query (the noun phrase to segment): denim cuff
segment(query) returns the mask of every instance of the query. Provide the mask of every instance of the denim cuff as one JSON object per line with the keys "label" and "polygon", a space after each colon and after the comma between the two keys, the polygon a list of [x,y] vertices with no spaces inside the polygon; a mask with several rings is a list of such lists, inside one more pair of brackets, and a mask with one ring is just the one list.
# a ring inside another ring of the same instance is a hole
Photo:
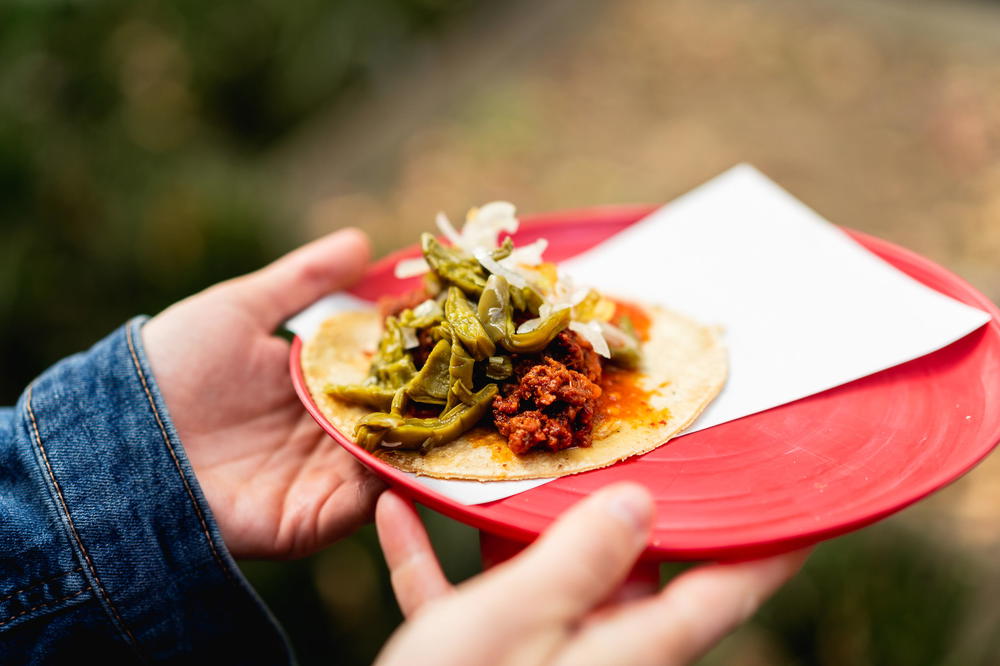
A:
{"label": "denim cuff", "polygon": [[47,489],[48,514],[73,555],[73,571],[84,583],[83,592],[97,602],[117,635],[144,661],[175,661],[219,659],[224,663],[261,664],[289,663],[293,659],[282,631],[242,575],[227,550],[176,433],[145,356],[140,330],[146,318],[136,318],[83,354],[67,359],[40,376],[21,398],[15,420],[15,435],[30,443],[40,484]]}

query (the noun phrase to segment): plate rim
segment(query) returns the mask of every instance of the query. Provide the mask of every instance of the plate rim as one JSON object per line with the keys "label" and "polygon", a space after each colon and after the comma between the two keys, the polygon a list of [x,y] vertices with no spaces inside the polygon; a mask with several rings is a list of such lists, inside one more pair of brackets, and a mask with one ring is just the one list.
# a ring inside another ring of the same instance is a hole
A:
{"label": "plate rim", "polygon": [[[323,416],[308,390],[300,361],[303,340],[297,335],[292,340],[289,355],[289,368],[294,389],[307,411],[325,432],[363,464],[404,495],[460,522],[501,537],[521,542],[533,541],[555,517],[549,517],[539,529],[514,524],[490,513],[494,507],[511,498],[524,498],[551,485],[547,484],[507,498],[476,505],[465,505],[417,482],[408,475],[365,451],[340,431]],[[745,559],[797,549],[862,528],[897,512],[948,486],[976,467],[1000,442],[1000,418],[991,434],[979,435],[972,454],[960,468],[952,468],[919,486],[917,491],[857,518],[838,521],[818,528],[782,537],[764,538],[727,546],[675,547],[650,541],[642,555],[647,560]],[[965,280],[948,269],[913,251],[886,240],[858,230],[833,225],[874,255],[930,288],[923,277],[931,277],[945,282],[964,297],[947,296],[986,311],[992,318],[983,325],[990,330],[984,337],[984,342],[991,334],[1000,340],[1000,310],[983,294]],[[645,204],[622,204],[579,208],[523,217],[520,231],[539,232],[548,227],[569,224],[606,225],[622,228],[638,221],[661,206]],[[391,253],[370,265],[367,274],[378,273],[395,264],[398,260],[419,253],[415,244]],[[904,363],[881,371],[875,375],[896,371]],[[906,363],[911,363],[938,353],[946,347]],[[779,409],[799,401],[772,408]]]}

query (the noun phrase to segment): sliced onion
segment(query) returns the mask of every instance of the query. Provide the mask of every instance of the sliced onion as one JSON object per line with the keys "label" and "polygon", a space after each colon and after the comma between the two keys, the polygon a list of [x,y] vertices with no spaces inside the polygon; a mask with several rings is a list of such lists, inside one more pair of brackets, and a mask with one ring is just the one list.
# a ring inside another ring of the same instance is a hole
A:
{"label": "sliced onion", "polygon": [[501,262],[507,265],[529,265],[533,266],[542,263],[542,255],[548,246],[548,240],[541,238],[530,244],[522,247],[515,248],[509,256]]}
{"label": "sliced onion", "polygon": [[520,288],[528,287],[528,283],[524,276],[514,270],[504,266],[492,258],[489,252],[483,251],[477,251],[475,256],[482,266],[488,270],[493,274],[504,277],[513,286]]}
{"label": "sliced onion", "polygon": [[553,304],[549,303],[543,303],[539,308],[539,315],[545,318],[562,310],[570,309],[570,304],[560,303]]}
{"label": "sliced onion", "polygon": [[415,257],[417,258],[404,259],[398,262],[395,267],[394,272],[395,277],[399,279],[404,279],[421,275],[431,270],[424,257]]}
{"label": "sliced onion", "polygon": [[487,251],[491,252],[497,248],[499,233],[506,232],[513,235],[518,228],[519,224],[515,214],[516,210],[514,206],[507,202],[491,202],[478,209],[473,209],[467,217],[461,233],[461,242],[465,249],[473,255],[481,251]]}
{"label": "sliced onion", "polygon": [[517,329],[516,333],[523,333],[532,331],[538,328],[541,323],[546,320],[552,315],[557,312],[569,308],[569,306],[564,304],[559,304],[553,305],[544,301],[539,308],[538,317],[523,322]]}
{"label": "sliced onion", "polygon": [[516,224],[516,208],[512,203],[504,201],[494,201],[483,205],[478,209],[476,217],[479,224],[489,227],[496,227],[512,233],[516,232],[516,227],[512,229],[504,227],[512,221]]}
{"label": "sliced onion", "polygon": [[419,347],[419,341],[414,327],[402,326],[400,328],[402,336],[404,348],[407,350]]}
{"label": "sliced onion", "polygon": [[589,288],[577,286],[571,276],[560,271],[553,293],[553,302],[556,303],[564,304],[570,307],[574,307],[583,301],[591,290]]}
{"label": "sliced onion", "polygon": [[412,309],[414,315],[419,318],[436,314],[440,311],[440,307],[436,300],[428,298],[424,301]]}
{"label": "sliced onion", "polygon": [[448,218],[443,212],[439,212],[436,216],[435,221],[437,226],[442,233],[446,236],[453,246],[469,251],[469,249],[464,241],[462,236],[456,230]]}
{"label": "sliced onion", "polygon": [[514,205],[507,202],[497,201],[485,204],[477,210],[467,220],[462,231],[462,237],[466,246],[470,251],[485,250],[491,251],[497,247],[499,234],[504,231],[510,234],[515,233],[519,226]]}
{"label": "sliced onion", "polygon": [[612,346],[619,348],[638,348],[639,342],[636,338],[619,327],[605,321],[595,321],[599,326],[606,340]]}
{"label": "sliced onion", "polygon": [[579,287],[569,294],[567,301],[572,308],[583,302],[591,291],[589,288],[583,287]]}
{"label": "sliced onion", "polygon": [[538,328],[540,324],[544,321],[544,317],[538,317],[532,319],[526,320],[517,327],[516,332],[518,334],[527,333],[533,331]]}
{"label": "sliced onion", "polygon": [[570,321],[569,328],[580,335],[590,343],[595,352],[606,358],[610,358],[611,354],[606,341],[601,332],[600,326],[595,322],[589,322],[585,323],[574,321]]}

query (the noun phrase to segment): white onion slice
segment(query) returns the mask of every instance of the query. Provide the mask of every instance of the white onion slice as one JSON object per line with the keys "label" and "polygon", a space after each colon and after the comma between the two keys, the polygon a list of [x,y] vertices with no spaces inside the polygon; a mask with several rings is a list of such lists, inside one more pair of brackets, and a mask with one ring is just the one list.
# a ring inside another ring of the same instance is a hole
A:
{"label": "white onion slice", "polygon": [[475,256],[482,266],[488,270],[493,274],[504,277],[513,287],[524,288],[528,286],[527,280],[518,272],[504,266],[492,258],[489,252],[483,251],[477,251]]}
{"label": "white onion slice", "polygon": [[567,300],[570,306],[574,307],[584,301],[591,290],[585,287],[576,288],[572,293],[570,293]]}
{"label": "white onion slice", "polygon": [[569,309],[571,306],[565,303],[543,303],[539,308],[539,315],[546,319],[549,316],[562,310]]}
{"label": "white onion slice", "polygon": [[516,226],[513,228],[506,227],[512,223],[516,224],[516,217],[515,219],[516,208],[512,203],[505,201],[494,201],[483,205],[478,209],[476,217],[480,224],[486,227],[494,227],[508,231],[510,233],[516,232]]}
{"label": "white onion slice", "polygon": [[519,264],[535,266],[543,262],[542,255],[548,246],[548,240],[541,238],[530,244],[522,247],[515,248],[509,256],[501,262],[509,266]]}
{"label": "white onion slice", "polygon": [[631,335],[617,326],[608,322],[602,321],[597,321],[605,340],[617,347],[638,347],[638,341]]}
{"label": "white onion slice", "polygon": [[522,333],[529,332],[537,329],[542,322],[546,320],[555,313],[561,310],[568,309],[569,305],[561,304],[553,305],[549,303],[543,303],[539,308],[539,316],[524,322],[517,328],[516,333]]}
{"label": "white onion slice", "polygon": [[394,276],[399,279],[404,279],[421,275],[431,270],[424,257],[417,257],[402,260],[397,263],[394,269]]}
{"label": "white onion slice", "polygon": [[480,250],[487,250],[491,251],[497,247],[497,241],[500,233],[504,231],[512,235],[518,229],[519,223],[515,215],[516,209],[514,205],[508,202],[500,201],[494,201],[486,204],[479,208],[467,219],[462,231],[462,239],[466,249],[473,253]]}
{"label": "white onion slice", "polygon": [[464,241],[463,237],[458,233],[448,218],[443,212],[439,212],[436,216],[435,221],[437,226],[444,236],[448,238],[452,245],[464,250],[469,251],[469,249]]}
{"label": "white onion slice", "polygon": [[543,317],[538,317],[532,319],[526,320],[517,327],[516,332],[518,334],[527,333],[533,331],[538,328],[540,324],[544,321]]}
{"label": "white onion slice", "polygon": [[436,314],[440,311],[440,306],[436,300],[428,298],[424,301],[412,309],[414,315],[419,318]]}
{"label": "white onion slice", "polygon": [[404,347],[407,350],[419,347],[419,341],[414,327],[402,326],[400,328],[402,335]]}
{"label": "white onion slice", "polygon": [[591,290],[587,287],[577,286],[571,276],[559,270],[557,282],[553,290],[552,302],[567,305],[565,306],[574,307],[583,301]]}
{"label": "white onion slice", "polygon": [[597,322],[589,322],[585,323],[574,321],[570,321],[569,328],[580,335],[591,344],[595,352],[606,358],[610,358],[611,354],[606,341],[601,332],[601,329]]}

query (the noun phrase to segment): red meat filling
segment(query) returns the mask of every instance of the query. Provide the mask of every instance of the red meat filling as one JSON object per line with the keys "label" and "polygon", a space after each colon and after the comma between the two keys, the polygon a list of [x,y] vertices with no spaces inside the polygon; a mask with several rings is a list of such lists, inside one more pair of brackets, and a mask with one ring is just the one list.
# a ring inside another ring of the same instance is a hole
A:
{"label": "red meat filling", "polygon": [[521,455],[535,448],[556,451],[574,446],[586,447],[591,445],[593,419],[601,389],[598,385],[601,377],[601,366],[599,358],[589,345],[571,331],[563,331],[551,343],[540,360],[537,355],[521,355],[514,360],[516,383],[509,384],[502,395],[496,397],[492,405],[494,422],[499,432],[506,437],[512,452]]}

